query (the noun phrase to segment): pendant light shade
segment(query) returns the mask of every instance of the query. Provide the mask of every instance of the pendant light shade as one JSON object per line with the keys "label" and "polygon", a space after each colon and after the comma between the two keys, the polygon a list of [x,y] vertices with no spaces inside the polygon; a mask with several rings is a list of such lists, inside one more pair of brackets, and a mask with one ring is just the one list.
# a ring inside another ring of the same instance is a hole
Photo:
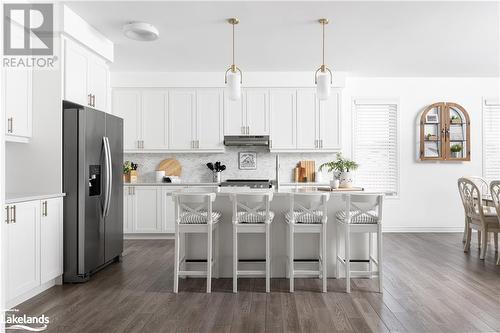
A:
{"label": "pendant light shade", "polygon": [[242,73],[240,69],[235,65],[235,25],[239,23],[239,20],[236,18],[227,19],[228,23],[232,25],[232,59],[233,61],[231,66],[226,70],[225,77],[225,81],[228,95],[230,100],[236,101],[240,99],[241,97]]}
{"label": "pendant light shade", "polygon": [[322,27],[322,65],[316,70],[315,75],[315,81],[317,92],[317,96],[319,100],[327,100],[330,95],[331,86],[333,81],[333,76],[331,71],[325,64],[324,58],[325,52],[325,25],[329,23],[328,19],[323,18],[318,20]]}

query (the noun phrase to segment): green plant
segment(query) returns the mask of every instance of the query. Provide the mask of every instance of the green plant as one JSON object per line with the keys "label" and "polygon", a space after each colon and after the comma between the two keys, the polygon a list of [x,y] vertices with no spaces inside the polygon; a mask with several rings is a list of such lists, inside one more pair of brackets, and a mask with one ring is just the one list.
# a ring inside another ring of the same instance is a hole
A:
{"label": "green plant", "polygon": [[450,148],[451,152],[461,152],[462,150],[462,145],[458,144],[453,144]]}
{"label": "green plant", "polygon": [[344,158],[341,153],[337,153],[336,155],[336,159],[337,160],[324,163],[319,167],[319,171],[321,171],[326,167],[328,172],[348,172],[356,170],[359,166],[355,161]]}
{"label": "green plant", "polygon": [[451,117],[451,121],[459,120],[460,118],[456,115],[452,115]]}
{"label": "green plant", "polygon": [[133,170],[137,170],[138,166],[138,164],[129,161],[125,161],[123,164],[123,174],[128,174]]}

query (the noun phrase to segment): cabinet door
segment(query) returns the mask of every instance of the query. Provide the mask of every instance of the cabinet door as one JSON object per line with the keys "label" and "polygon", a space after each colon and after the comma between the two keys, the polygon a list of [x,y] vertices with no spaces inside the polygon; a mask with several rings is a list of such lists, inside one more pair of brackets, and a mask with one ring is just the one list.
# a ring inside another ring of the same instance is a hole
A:
{"label": "cabinet door", "polygon": [[142,93],[142,108],[141,112],[142,116],[142,138],[144,149],[168,149],[168,113],[167,111],[168,95],[165,90],[155,89],[145,90]]}
{"label": "cabinet door", "polygon": [[322,101],[318,101],[319,107],[319,135],[321,142],[321,149],[326,150],[335,150],[340,149],[340,110],[340,92],[333,90],[328,100]]}
{"label": "cabinet door", "polygon": [[32,70],[20,70],[4,69],[4,103],[6,119],[6,134],[10,136],[17,136],[29,138],[32,134]]}
{"label": "cabinet door", "polygon": [[163,232],[170,233],[175,233],[175,204],[173,199],[171,195],[172,192],[182,189],[184,187],[169,187],[162,189],[162,196],[161,200],[162,206],[162,210]]}
{"label": "cabinet door", "polygon": [[271,142],[270,149],[296,149],[296,89],[272,89],[270,93],[270,106],[271,128]]}
{"label": "cabinet door", "polygon": [[140,91],[131,89],[126,89],[122,90],[113,90],[113,100],[112,104],[113,110],[113,114],[119,117],[123,118],[124,128],[124,150],[137,150],[139,147],[141,120],[141,98]]}
{"label": "cabinet door", "polygon": [[70,41],[65,40],[64,45],[64,99],[73,102],[83,105],[88,105],[89,101],[87,88],[88,54],[84,48]]}
{"label": "cabinet door", "polygon": [[317,131],[318,116],[317,107],[317,101],[315,91],[312,89],[299,89],[297,92],[297,148],[300,150],[308,150],[317,149],[317,142],[318,138]]}
{"label": "cabinet door", "polygon": [[6,271],[7,277],[7,299],[10,300],[40,285],[40,233],[39,224],[40,212],[39,201],[33,201],[29,202],[19,203],[7,206],[10,210],[10,217],[12,218],[15,210],[15,220],[6,225],[7,259],[7,267]]}
{"label": "cabinet door", "polygon": [[154,186],[134,186],[133,189],[133,232],[138,233],[152,233],[161,232],[161,208],[158,204],[159,200],[159,189]]}
{"label": "cabinet door", "polygon": [[133,219],[134,215],[133,210],[134,205],[133,204],[132,191],[132,187],[128,186],[124,186],[123,197],[124,202],[123,207],[124,211],[123,218],[123,224],[124,222],[123,231],[124,233],[128,233],[132,232],[133,228]]}
{"label": "cabinet door", "polygon": [[175,150],[189,150],[194,148],[193,144],[194,140],[194,128],[195,100],[195,91],[190,89],[175,89],[170,91],[169,96],[169,148]]}
{"label": "cabinet door", "polygon": [[56,199],[42,200],[40,204],[41,213],[40,232],[41,237],[40,238],[40,256],[41,282],[42,284],[63,274],[63,219],[62,215],[63,211],[63,198],[54,198]]}
{"label": "cabinet door", "polygon": [[94,95],[94,108],[103,111],[107,111],[107,102],[108,80],[108,74],[109,70],[107,65],[104,60],[101,59],[93,55],[89,57],[88,77],[89,83],[87,94],[91,94]]}
{"label": "cabinet door", "polygon": [[269,89],[248,89],[245,94],[246,96],[246,108],[245,112],[246,118],[246,122],[248,129],[250,135],[269,135],[270,131],[269,120]]}
{"label": "cabinet door", "polygon": [[224,135],[241,135],[245,134],[244,126],[246,126],[246,121],[244,118],[244,107],[245,95],[243,92],[241,98],[237,101],[233,101],[228,98],[226,93],[224,93]]}
{"label": "cabinet door", "polygon": [[218,89],[198,89],[196,93],[196,115],[197,149],[223,149],[223,119],[222,92]]}

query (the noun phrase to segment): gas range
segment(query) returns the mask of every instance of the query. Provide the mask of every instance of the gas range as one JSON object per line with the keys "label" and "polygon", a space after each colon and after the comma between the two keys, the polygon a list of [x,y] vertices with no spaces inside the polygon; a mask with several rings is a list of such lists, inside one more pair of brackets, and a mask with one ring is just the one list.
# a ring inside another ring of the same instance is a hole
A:
{"label": "gas range", "polygon": [[240,187],[261,188],[271,188],[272,184],[270,180],[268,179],[228,179],[220,183],[221,188],[222,187]]}

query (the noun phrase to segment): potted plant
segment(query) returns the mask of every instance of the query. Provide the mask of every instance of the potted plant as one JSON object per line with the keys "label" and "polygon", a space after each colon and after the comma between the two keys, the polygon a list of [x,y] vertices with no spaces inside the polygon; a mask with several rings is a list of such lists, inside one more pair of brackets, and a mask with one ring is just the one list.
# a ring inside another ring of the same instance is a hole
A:
{"label": "potted plant", "polygon": [[137,172],[138,164],[129,161],[125,161],[123,165],[123,168],[124,182],[127,182],[132,183],[137,182],[137,178],[138,174]]}
{"label": "potted plant", "polygon": [[456,124],[459,123],[457,124],[461,123],[461,118],[457,115],[452,115],[450,119],[452,124]]}
{"label": "potted plant", "polygon": [[344,188],[348,188],[352,187],[353,181],[353,176],[352,172],[356,170],[359,166],[355,161],[344,158],[341,153],[336,153],[336,160],[324,163],[319,167],[319,171],[326,167],[328,172],[333,172],[333,178],[331,182],[332,188],[335,188],[336,182],[335,180],[338,179],[339,183],[339,187]]}
{"label": "potted plant", "polygon": [[462,156],[461,151],[462,153],[462,145],[460,144],[453,144],[450,148],[451,153],[453,158],[461,158]]}

